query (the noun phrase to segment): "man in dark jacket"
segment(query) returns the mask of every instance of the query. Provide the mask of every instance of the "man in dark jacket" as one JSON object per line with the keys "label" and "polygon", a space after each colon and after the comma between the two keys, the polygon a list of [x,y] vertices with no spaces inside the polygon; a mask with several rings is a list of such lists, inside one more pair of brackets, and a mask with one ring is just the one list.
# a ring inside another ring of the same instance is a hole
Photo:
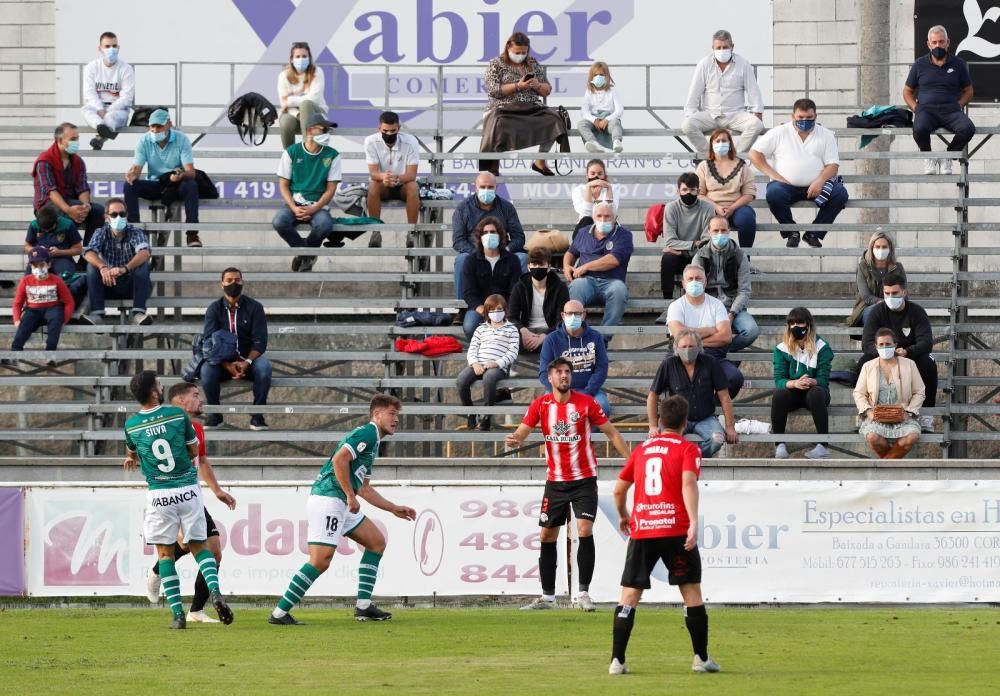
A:
{"label": "man in dark jacket", "polygon": [[[240,269],[230,267],[223,271],[220,283],[225,296],[209,305],[206,312],[203,334],[205,340],[218,330],[228,328],[236,337],[238,358],[214,366],[205,361],[200,370],[201,383],[209,405],[220,405],[221,382],[230,379],[252,381],[253,387],[254,405],[266,405],[272,378],[272,366],[263,354],[267,349],[268,332],[264,309],[260,302],[243,295],[243,278]],[[249,425],[252,430],[263,430],[269,428],[262,414],[253,414]],[[220,414],[208,414],[204,420],[204,426],[208,428],[221,426],[223,419]]]}
{"label": "man in dark jacket", "polygon": [[[892,329],[897,337],[896,354],[914,361],[926,388],[926,396],[923,403],[925,407],[935,407],[938,378],[936,366],[931,353],[933,346],[933,333],[927,313],[921,306],[909,300],[907,292],[905,275],[896,271],[886,274],[883,283],[883,302],[874,306],[864,325],[862,341],[863,354],[858,364],[858,373],[864,363],[878,356],[875,347],[876,332],[882,328]],[[920,418],[921,429],[927,432],[933,432],[933,416],[925,415]]]}
{"label": "man in dark jacket", "polygon": [[583,304],[575,300],[569,300],[563,307],[561,324],[544,339],[540,356],[539,381],[548,390],[552,389],[548,376],[548,366],[555,358],[564,357],[572,363],[572,377],[571,388],[594,398],[607,415],[612,415],[607,395],[602,389],[608,373],[608,361],[607,350],[602,335],[586,323],[586,312]]}
{"label": "man in dark jacket", "polygon": [[533,352],[540,350],[546,335],[557,328],[561,320],[561,309],[569,299],[568,288],[550,266],[551,252],[544,248],[536,248],[528,253],[528,272],[522,276],[512,291],[509,304],[510,310],[509,318],[519,329],[522,351]]}
{"label": "man in dark jacket", "polygon": [[452,245],[457,254],[454,265],[454,279],[457,299],[464,299],[463,268],[468,258],[476,252],[476,246],[473,232],[484,217],[489,216],[497,218],[505,229],[509,238],[507,251],[516,254],[521,265],[521,273],[526,272],[527,255],[524,251],[525,234],[514,205],[509,201],[497,195],[496,177],[489,172],[480,172],[475,181],[475,192],[455,208],[452,221],[453,233]]}
{"label": "man in dark jacket", "polygon": [[493,294],[500,294],[509,302],[511,293],[521,274],[520,262],[515,255],[507,251],[509,241],[502,225],[496,218],[490,216],[482,219],[473,232],[476,251],[463,266],[463,278],[464,298],[467,308],[463,323],[463,329],[467,338],[471,338],[477,328],[485,319],[484,299]]}

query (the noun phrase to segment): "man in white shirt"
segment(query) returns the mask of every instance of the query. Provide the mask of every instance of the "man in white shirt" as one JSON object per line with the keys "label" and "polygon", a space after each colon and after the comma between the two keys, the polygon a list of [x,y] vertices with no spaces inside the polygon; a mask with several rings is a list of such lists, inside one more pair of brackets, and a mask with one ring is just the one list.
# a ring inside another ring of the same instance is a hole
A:
{"label": "man in white shirt", "polygon": [[701,337],[704,349],[704,353],[718,359],[726,377],[730,397],[735,398],[743,384],[744,378],[737,366],[725,359],[733,338],[732,328],[728,311],[724,303],[716,298],[705,294],[707,276],[700,266],[691,264],[684,269],[682,280],[685,294],[670,303],[667,312],[667,324],[669,333],[675,341],[682,330],[687,329],[695,331]]}
{"label": "man in white shirt", "polygon": [[101,150],[105,140],[114,139],[117,135],[116,129],[126,126],[134,99],[135,87],[133,67],[119,58],[119,46],[117,36],[111,32],[105,32],[100,36],[99,45],[100,58],[94,60],[85,67],[83,75],[83,93],[85,102],[81,110],[87,123],[99,133],[89,143],[94,150]]}
{"label": "man in white shirt", "polygon": [[399,117],[395,112],[387,111],[379,116],[379,131],[365,138],[364,146],[370,177],[367,204],[369,216],[381,219],[381,206],[383,200],[400,200],[406,203],[407,223],[416,224],[420,207],[419,190],[416,180],[419,157],[419,144],[412,135],[400,133]]}
{"label": "man in white shirt", "polygon": [[[816,104],[810,99],[803,98],[793,104],[792,121],[770,130],[754,144],[748,155],[754,166],[771,179],[766,189],[766,198],[771,212],[778,223],[785,225],[796,224],[791,212],[791,205],[802,200],[811,200],[819,207],[813,224],[832,224],[846,205],[848,194],[839,177],[839,155],[835,134],[816,123]],[[806,231],[804,239],[811,247],[820,248],[827,231]],[[788,247],[798,247],[800,240],[799,231],[780,231]]]}
{"label": "man in white shirt", "polygon": [[705,134],[722,127],[742,134],[735,144],[739,153],[746,152],[765,128],[762,121],[763,109],[763,98],[751,63],[741,56],[733,53],[734,44],[731,34],[725,30],[718,30],[712,37],[712,54],[702,59],[695,68],[685,107],[685,118],[682,124],[682,130],[694,146],[696,153],[703,154],[707,152],[708,145]]}

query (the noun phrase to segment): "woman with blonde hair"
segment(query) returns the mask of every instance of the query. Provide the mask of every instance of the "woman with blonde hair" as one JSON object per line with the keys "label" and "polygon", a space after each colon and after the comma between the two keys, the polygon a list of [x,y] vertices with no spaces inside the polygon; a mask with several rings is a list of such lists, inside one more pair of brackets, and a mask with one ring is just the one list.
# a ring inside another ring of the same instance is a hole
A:
{"label": "woman with blonde hair", "polygon": [[[582,102],[580,112],[581,120],[577,123],[577,128],[587,150],[595,153],[610,149],[619,154],[623,149],[623,132],[622,119],[624,108],[614,91],[615,83],[611,76],[609,66],[605,62],[597,61],[590,67],[587,78],[587,86]],[[603,139],[608,145],[602,146],[598,139]]]}
{"label": "woman with blonde hair", "polygon": [[325,116],[328,108],[324,98],[325,84],[323,71],[314,64],[311,50],[307,42],[294,42],[291,47],[289,64],[278,76],[279,116],[280,135],[283,150],[295,143],[295,135],[306,131],[306,124],[314,113],[320,113]]}

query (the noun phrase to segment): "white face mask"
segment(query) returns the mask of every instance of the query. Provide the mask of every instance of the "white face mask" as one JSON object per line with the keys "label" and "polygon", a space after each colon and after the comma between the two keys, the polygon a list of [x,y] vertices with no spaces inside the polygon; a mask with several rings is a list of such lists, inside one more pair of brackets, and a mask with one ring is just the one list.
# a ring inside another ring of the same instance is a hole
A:
{"label": "white face mask", "polygon": [[508,51],[508,57],[510,61],[516,64],[520,64],[524,62],[527,58],[528,53],[521,54],[515,53],[511,51]]}
{"label": "white face mask", "polygon": [[489,319],[493,322],[499,323],[503,321],[505,317],[505,312],[502,310],[496,310],[488,313]]}
{"label": "white face mask", "polygon": [[887,246],[882,248],[873,248],[873,254],[877,260],[881,261],[886,260],[889,256],[890,250]]}
{"label": "white face mask", "polygon": [[712,51],[716,60],[721,63],[726,63],[730,61],[732,57],[732,49],[720,49]]}
{"label": "white face mask", "polygon": [[44,279],[48,276],[49,272],[48,268],[44,267],[40,267],[32,266],[31,270],[34,277],[40,280]]}
{"label": "white face mask", "polygon": [[895,346],[886,346],[882,347],[877,347],[877,351],[880,358],[887,360],[891,359],[895,354]]}
{"label": "white face mask", "polygon": [[894,297],[884,296],[885,303],[890,310],[896,311],[902,308],[905,301],[903,297]]}
{"label": "white face mask", "polygon": [[313,136],[313,141],[318,144],[322,146],[328,146],[330,139],[330,133],[321,133]]}

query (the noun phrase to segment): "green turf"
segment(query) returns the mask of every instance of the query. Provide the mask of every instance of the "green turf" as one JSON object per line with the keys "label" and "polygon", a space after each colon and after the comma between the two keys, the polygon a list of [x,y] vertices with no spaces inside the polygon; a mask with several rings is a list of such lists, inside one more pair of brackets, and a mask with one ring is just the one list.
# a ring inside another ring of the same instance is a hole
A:
{"label": "green turf", "polygon": [[710,608],[710,651],[723,667],[720,675],[690,673],[691,648],[679,609],[640,607],[628,656],[631,674],[621,677],[608,676],[612,617],[608,606],[591,615],[574,611],[520,612],[515,609],[395,609],[392,622],[358,624],[349,609],[299,609],[296,614],[308,626],[269,626],[264,609],[238,609],[234,625],[194,625],[185,632],[168,631],[169,614],[161,609],[88,610],[23,609],[0,611],[0,693],[24,694],[37,693],[176,693],[245,694],[249,693],[436,694],[581,696],[585,694],[851,694],[996,694],[1000,688],[1000,616],[994,608],[807,609],[789,608],[746,609]]}

